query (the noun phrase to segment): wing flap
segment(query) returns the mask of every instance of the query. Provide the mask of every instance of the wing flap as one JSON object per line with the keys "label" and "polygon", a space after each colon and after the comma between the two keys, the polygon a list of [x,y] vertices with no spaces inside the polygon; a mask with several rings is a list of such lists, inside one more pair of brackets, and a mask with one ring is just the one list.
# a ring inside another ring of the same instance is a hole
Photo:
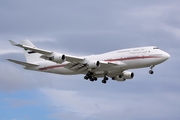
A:
{"label": "wing flap", "polygon": [[79,63],[70,63],[68,64],[64,67],[70,70],[78,72],[82,72],[87,71],[88,68],[83,64]]}
{"label": "wing flap", "polygon": [[6,59],[9,61],[23,66],[27,67],[31,67],[40,66],[37,64],[29,63],[15,60],[11,59]]}

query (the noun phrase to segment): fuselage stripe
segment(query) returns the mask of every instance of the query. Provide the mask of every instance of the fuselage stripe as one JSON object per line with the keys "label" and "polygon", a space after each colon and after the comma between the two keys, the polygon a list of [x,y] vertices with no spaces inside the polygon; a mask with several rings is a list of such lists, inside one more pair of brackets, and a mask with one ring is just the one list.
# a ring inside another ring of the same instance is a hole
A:
{"label": "fuselage stripe", "polygon": [[[137,56],[133,57],[121,58],[114,59],[111,59],[103,60],[109,62],[122,61],[129,60],[142,59],[155,58],[162,58],[162,56]],[[46,66],[48,67],[39,68],[39,70],[44,71],[45,70],[57,68],[66,66],[68,64],[60,64],[60,65]]]}
{"label": "fuselage stripe", "polygon": [[141,59],[154,58],[162,58],[162,56],[137,56],[133,57],[128,57],[115,59],[112,59],[104,60],[109,62],[120,61],[130,60]]}

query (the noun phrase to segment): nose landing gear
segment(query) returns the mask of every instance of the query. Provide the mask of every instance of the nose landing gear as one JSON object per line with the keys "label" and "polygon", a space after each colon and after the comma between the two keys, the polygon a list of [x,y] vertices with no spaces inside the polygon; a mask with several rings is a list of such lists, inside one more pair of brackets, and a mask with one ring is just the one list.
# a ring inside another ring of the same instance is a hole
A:
{"label": "nose landing gear", "polygon": [[149,74],[154,74],[154,72],[155,71],[151,70],[150,69]]}
{"label": "nose landing gear", "polygon": [[156,66],[153,65],[150,67],[149,74],[154,74],[153,68]]}

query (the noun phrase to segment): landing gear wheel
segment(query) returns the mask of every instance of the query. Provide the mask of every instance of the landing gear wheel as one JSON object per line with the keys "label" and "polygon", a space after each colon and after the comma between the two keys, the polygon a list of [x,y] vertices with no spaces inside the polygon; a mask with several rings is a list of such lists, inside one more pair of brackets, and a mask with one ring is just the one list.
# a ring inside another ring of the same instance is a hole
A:
{"label": "landing gear wheel", "polygon": [[95,77],[93,77],[94,81],[97,81],[97,78]]}
{"label": "landing gear wheel", "polygon": [[103,79],[107,81],[108,79],[108,77],[106,77]]}
{"label": "landing gear wheel", "polygon": [[154,74],[154,71],[150,70],[149,72],[150,74]]}
{"label": "landing gear wheel", "polygon": [[153,65],[149,67],[151,68],[150,69],[149,74],[154,74],[153,68],[156,66]]}
{"label": "landing gear wheel", "polygon": [[109,78],[105,75],[107,74],[105,74],[103,79],[102,82],[102,83],[106,84]]}
{"label": "landing gear wheel", "polygon": [[87,80],[88,80],[89,77],[88,76],[84,76],[84,79]]}
{"label": "landing gear wheel", "polygon": [[108,82],[106,80],[102,80],[102,83],[106,84]]}
{"label": "landing gear wheel", "polygon": [[94,82],[94,80],[91,76],[90,81],[93,82]]}

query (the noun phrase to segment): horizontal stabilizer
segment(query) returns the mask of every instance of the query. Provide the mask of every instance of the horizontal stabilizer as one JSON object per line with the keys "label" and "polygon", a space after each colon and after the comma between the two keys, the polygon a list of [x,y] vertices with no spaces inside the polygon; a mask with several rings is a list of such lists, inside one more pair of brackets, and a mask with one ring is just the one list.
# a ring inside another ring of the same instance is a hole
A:
{"label": "horizontal stabilizer", "polygon": [[29,63],[15,60],[11,59],[6,59],[9,61],[23,66],[27,67],[31,67],[40,66],[37,64]]}
{"label": "horizontal stabilizer", "polygon": [[10,43],[15,46],[18,46],[18,44],[11,40],[9,40]]}

